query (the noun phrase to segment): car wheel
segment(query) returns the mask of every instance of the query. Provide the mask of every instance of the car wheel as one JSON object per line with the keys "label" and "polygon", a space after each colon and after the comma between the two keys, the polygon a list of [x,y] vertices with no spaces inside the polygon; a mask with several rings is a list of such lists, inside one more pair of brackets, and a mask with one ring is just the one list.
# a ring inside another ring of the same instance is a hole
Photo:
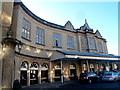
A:
{"label": "car wheel", "polygon": [[90,79],[87,81],[90,83],[92,83],[92,80]]}

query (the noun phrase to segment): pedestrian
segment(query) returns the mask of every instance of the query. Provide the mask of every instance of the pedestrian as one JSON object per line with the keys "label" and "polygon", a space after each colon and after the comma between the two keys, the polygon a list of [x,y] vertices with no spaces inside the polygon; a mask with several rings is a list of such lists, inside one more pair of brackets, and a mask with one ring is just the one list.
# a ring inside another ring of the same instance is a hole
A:
{"label": "pedestrian", "polygon": [[22,87],[21,86],[19,80],[15,80],[13,84],[13,90],[21,90]]}

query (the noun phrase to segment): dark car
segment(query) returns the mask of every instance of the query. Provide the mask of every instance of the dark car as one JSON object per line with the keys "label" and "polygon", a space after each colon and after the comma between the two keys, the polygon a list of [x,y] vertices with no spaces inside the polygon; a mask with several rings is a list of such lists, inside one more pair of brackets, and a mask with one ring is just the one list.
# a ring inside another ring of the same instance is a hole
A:
{"label": "dark car", "polygon": [[98,82],[100,79],[98,75],[94,73],[88,72],[90,73],[81,73],[80,76],[80,81],[90,83],[94,82]]}
{"label": "dark car", "polygon": [[97,74],[99,76],[100,80],[102,80],[104,73],[109,72],[107,71],[102,71]]}

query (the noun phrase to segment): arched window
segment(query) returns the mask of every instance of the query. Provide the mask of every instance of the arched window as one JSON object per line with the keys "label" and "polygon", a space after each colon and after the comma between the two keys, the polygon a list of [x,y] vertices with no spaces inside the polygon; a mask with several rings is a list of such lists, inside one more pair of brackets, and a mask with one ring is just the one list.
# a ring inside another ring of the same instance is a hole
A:
{"label": "arched window", "polygon": [[117,64],[113,64],[114,68],[114,70],[117,70],[117,66],[118,68]]}
{"label": "arched window", "polygon": [[33,62],[30,67],[30,69],[38,69],[38,64],[34,62]]}
{"label": "arched window", "polygon": [[38,84],[38,64],[35,62],[33,62],[30,66],[30,85],[37,84]]}
{"label": "arched window", "polygon": [[103,72],[104,71],[107,69],[105,69],[105,65],[103,63],[101,67]]}
{"label": "arched window", "polygon": [[61,64],[59,63],[55,65],[55,69],[61,69]]}
{"label": "arched window", "polygon": [[94,66],[91,62],[90,67],[90,72],[94,72]]}
{"label": "arched window", "polygon": [[46,64],[42,64],[41,66],[41,70],[48,70],[48,65]]}
{"label": "arched window", "polygon": [[76,65],[74,63],[70,65],[70,69],[76,69]]}
{"label": "arched window", "polygon": [[92,64],[90,64],[90,68],[94,68],[94,65]]}
{"label": "arched window", "polygon": [[28,63],[24,61],[25,62],[22,62],[21,66],[20,79],[20,84],[23,85],[27,85],[27,75]]}
{"label": "arched window", "polygon": [[27,70],[28,68],[28,63],[26,62],[22,62],[21,66],[21,70]]}

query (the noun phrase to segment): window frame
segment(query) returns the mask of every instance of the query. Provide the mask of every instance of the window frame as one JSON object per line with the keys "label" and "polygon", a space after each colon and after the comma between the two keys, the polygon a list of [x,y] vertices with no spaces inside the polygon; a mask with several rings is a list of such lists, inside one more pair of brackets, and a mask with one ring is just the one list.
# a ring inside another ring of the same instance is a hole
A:
{"label": "window frame", "polygon": [[[41,28],[37,27],[36,28],[36,39],[35,40],[36,44],[45,45],[45,30]],[[38,43],[37,40],[37,35],[38,37]],[[40,31],[37,31],[38,30]],[[37,33],[38,32],[40,33]],[[43,34],[42,35],[42,33],[43,33]]]}
{"label": "window frame", "polygon": [[[70,49],[75,49],[75,46],[74,43],[75,45],[74,40],[74,36],[72,36],[68,35],[67,38],[67,48]],[[70,42],[70,40],[71,40],[71,41]]]}
{"label": "window frame", "polygon": [[[30,41],[31,37],[31,24],[27,19],[23,18],[22,25],[22,38],[23,38]],[[29,25],[29,26],[28,27],[28,25]]]}
{"label": "window frame", "polygon": [[103,53],[103,44],[100,42],[96,43],[98,44],[98,51],[99,53]]}
{"label": "window frame", "polygon": [[[88,38],[88,46],[89,46],[89,50],[96,50],[96,43],[95,43],[95,39],[91,37]],[[93,44],[94,43],[94,44]],[[94,45],[94,46],[93,45]]]}
{"label": "window frame", "polygon": [[[62,40],[61,40],[62,38],[61,38],[61,34],[60,33],[53,33],[53,47],[62,48],[62,42],[61,42]],[[59,35],[59,37],[57,37]],[[58,42],[56,42],[57,40]],[[55,35],[57,35],[55,36]],[[57,39],[56,38],[57,37]],[[58,38],[59,38],[59,39]],[[58,40],[57,39],[58,39]],[[59,40],[60,39],[60,40]]]}

